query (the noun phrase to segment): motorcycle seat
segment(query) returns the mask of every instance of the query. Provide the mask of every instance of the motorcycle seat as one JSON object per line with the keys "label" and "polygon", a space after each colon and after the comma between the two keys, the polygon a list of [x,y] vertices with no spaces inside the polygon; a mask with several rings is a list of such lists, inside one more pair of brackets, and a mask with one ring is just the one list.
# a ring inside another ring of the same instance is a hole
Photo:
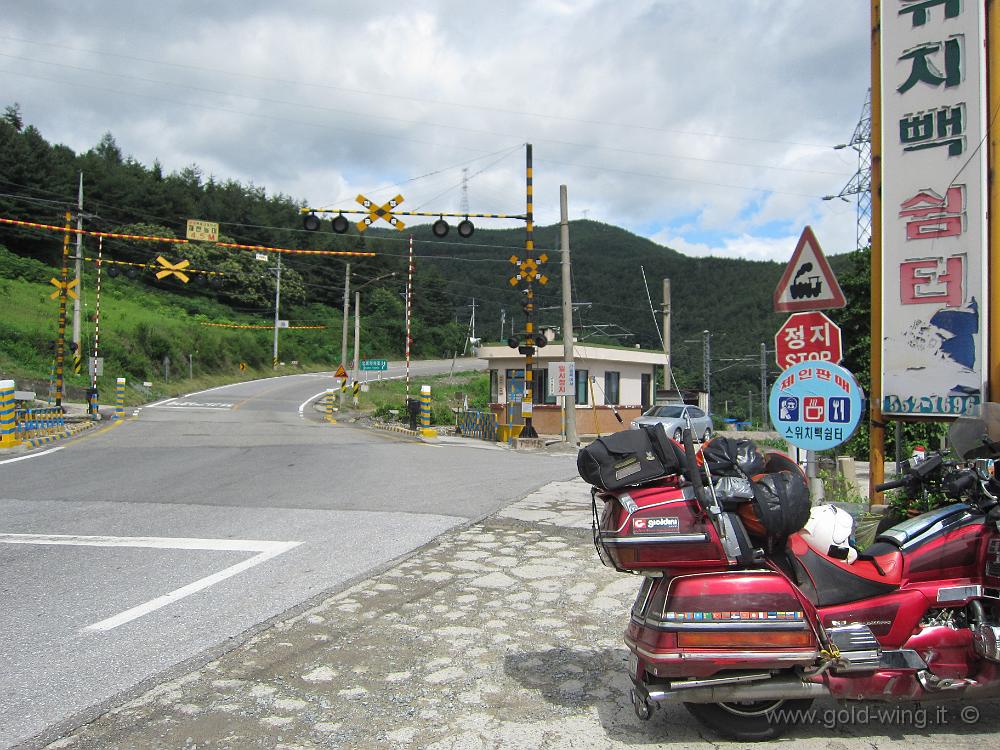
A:
{"label": "motorcycle seat", "polygon": [[875,542],[882,542],[893,545],[898,548],[902,548],[909,542],[922,534],[936,524],[940,524],[944,527],[959,519],[959,515],[972,509],[965,503],[955,503],[920,515],[906,520],[879,533],[875,538]]}
{"label": "motorcycle seat", "polygon": [[897,549],[871,558],[861,556],[853,563],[823,555],[811,547],[798,532],[789,537],[787,548],[794,563],[795,578],[800,588],[815,606],[821,607],[847,603],[889,593],[900,586],[904,555]]}

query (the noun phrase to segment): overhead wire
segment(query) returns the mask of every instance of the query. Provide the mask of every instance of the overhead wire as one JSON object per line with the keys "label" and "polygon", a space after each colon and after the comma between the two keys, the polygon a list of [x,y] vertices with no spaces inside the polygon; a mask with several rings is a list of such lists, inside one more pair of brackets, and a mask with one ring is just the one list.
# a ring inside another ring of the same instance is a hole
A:
{"label": "overhead wire", "polygon": [[831,149],[829,144],[814,143],[700,131],[674,129],[634,122],[618,122],[546,113],[531,112],[465,102],[457,102],[339,86],[326,82],[304,81],[252,74],[244,71],[234,71],[122,54],[100,49],[80,47],[5,35],[0,35],[0,39],[91,54],[197,71],[215,73],[243,79],[263,81],[285,85],[293,85],[409,101],[418,103],[508,114],[567,122],[572,122],[677,135],[695,136],[749,142],[799,146],[825,150]]}

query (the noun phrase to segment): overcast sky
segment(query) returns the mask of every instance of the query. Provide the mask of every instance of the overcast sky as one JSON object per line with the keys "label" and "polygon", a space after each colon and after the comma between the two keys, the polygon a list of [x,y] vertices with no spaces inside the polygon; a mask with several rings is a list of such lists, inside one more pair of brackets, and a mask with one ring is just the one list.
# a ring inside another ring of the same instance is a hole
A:
{"label": "overcast sky", "polygon": [[570,217],[605,221],[690,254],[787,261],[804,224],[811,224],[827,254],[854,249],[856,204],[820,199],[839,192],[857,170],[856,152],[831,148],[852,138],[869,87],[868,0],[618,0],[543,0],[508,2],[410,0],[398,3],[296,2],[177,2],[6,0],[0,30],[0,107],[19,102],[25,122],[35,125],[47,139],[86,152],[109,130],[125,153],[150,166],[156,158],[169,173],[197,163],[206,175],[252,183],[318,207],[352,207],[359,192],[382,202],[401,192],[409,210],[459,211],[463,168],[467,169],[468,210],[485,213],[523,213],[525,142],[533,143],[536,223],[558,222],[560,184],[568,185]]}

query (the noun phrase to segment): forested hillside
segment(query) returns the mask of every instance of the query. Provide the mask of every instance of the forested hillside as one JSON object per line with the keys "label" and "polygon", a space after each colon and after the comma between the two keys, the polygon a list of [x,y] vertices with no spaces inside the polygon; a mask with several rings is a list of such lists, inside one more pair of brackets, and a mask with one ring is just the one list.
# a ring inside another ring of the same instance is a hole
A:
{"label": "forested hillside", "polygon": [[[303,254],[283,255],[281,316],[293,325],[330,324],[321,357],[339,351],[339,326],[346,261],[351,261],[352,289],[379,277],[361,293],[363,323],[362,356],[401,357],[404,349],[403,328],[408,236],[390,229],[334,235],[326,220],[319,232],[305,232],[296,198],[269,194],[265,187],[205,174],[195,165],[166,175],[159,164],[143,165],[122,152],[109,132],[85,154],[49,142],[10,105],[0,123],[0,217],[62,226],[67,210],[75,215],[79,174],[83,172],[85,230],[182,238],[187,218],[218,222],[222,241],[288,248],[375,252],[375,258],[335,258]],[[613,226],[594,221],[570,222],[576,335],[583,340],[658,348],[660,343],[641,274],[644,269],[658,322],[664,277],[672,280],[672,338],[677,378],[681,386],[701,386],[704,331],[711,331],[712,387],[716,407],[732,400],[730,412],[746,415],[749,400],[758,411],[760,343],[773,347],[773,336],[784,317],[771,312],[771,298],[784,264],[730,259],[689,257]],[[444,239],[434,239],[427,224],[413,227],[415,261],[413,350],[415,356],[447,356],[464,349],[475,303],[477,338],[495,341],[522,326],[521,293],[509,284],[511,255],[523,256],[524,229],[488,230],[480,223],[472,237],[463,241],[454,230]],[[176,294],[179,308],[193,310],[206,321],[267,325],[274,318],[274,259],[264,265],[252,252],[201,243],[178,245],[108,238],[103,242],[104,257],[143,264],[161,255],[172,262],[189,259],[191,267],[225,274],[211,281],[195,273],[190,284],[121,266],[135,284]],[[537,254],[547,253],[548,286],[536,287],[542,324],[561,326],[559,226],[535,227]],[[0,243],[17,255],[57,266],[62,248],[62,235],[49,231],[0,224]],[[830,259],[840,275],[851,267],[849,255]],[[84,239],[84,257],[96,256],[97,240]],[[267,345],[253,357],[258,364],[270,359]],[[94,264],[87,262],[84,269],[85,296]],[[867,294],[861,282],[851,292]],[[867,309],[867,299],[851,301]]]}

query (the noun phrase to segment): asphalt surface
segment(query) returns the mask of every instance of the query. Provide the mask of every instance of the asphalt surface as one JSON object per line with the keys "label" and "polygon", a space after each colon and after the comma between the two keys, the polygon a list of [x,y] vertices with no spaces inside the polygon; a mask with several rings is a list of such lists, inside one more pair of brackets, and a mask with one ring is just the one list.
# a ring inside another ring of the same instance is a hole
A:
{"label": "asphalt surface", "polygon": [[[0,746],[49,739],[121,700],[121,696],[187,669],[186,661],[221,653],[277,617],[322,594],[361,580],[452,528],[484,516],[549,481],[573,476],[573,456],[535,455],[452,444],[428,445],[403,436],[324,423],[313,402],[331,383],[329,376],[297,375],[229,386],[143,407],[136,416],[56,447],[0,455],[0,579],[3,670],[0,674]],[[448,372],[451,361],[420,365]]]}
{"label": "asphalt surface", "polygon": [[[627,697],[626,654],[621,638],[639,579],[601,566],[591,542],[588,487],[577,481],[551,483],[480,522],[450,530],[388,569],[278,621],[226,654],[144,692],[47,746],[52,750],[126,748],[426,749],[430,750],[541,749],[747,748],[751,744],[723,741],[677,705],[662,706],[647,723],[636,718]],[[840,704],[821,699],[809,721],[776,742],[797,750],[976,749],[997,747],[1000,701],[920,707],[909,704]]]}

